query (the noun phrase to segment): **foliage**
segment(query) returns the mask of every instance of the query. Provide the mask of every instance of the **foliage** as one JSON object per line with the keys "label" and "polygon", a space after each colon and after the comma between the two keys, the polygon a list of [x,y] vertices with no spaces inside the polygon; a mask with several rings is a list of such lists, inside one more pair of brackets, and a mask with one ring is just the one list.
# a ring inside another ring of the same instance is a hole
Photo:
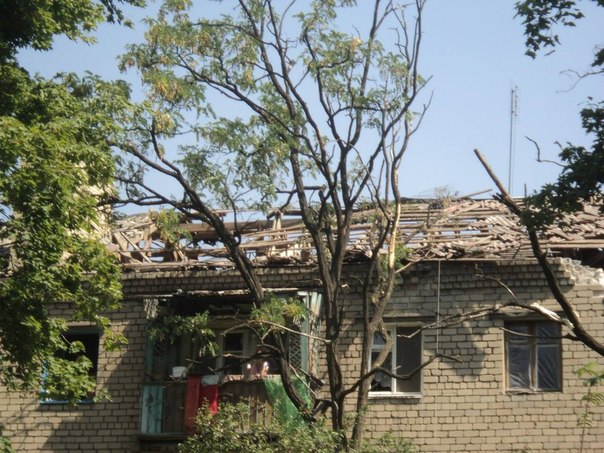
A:
{"label": "foliage", "polygon": [[[138,0],[71,0],[63,2],[29,1],[0,1],[0,231],[2,283],[0,287],[0,349],[2,353],[0,379],[11,386],[31,390],[38,390],[42,368],[46,363],[47,381],[56,390],[65,388],[68,400],[76,400],[89,394],[90,386],[85,360],[71,364],[59,361],[53,356],[62,346],[61,334],[66,330],[66,324],[50,317],[51,304],[64,303],[73,308],[73,319],[92,322],[103,332],[106,349],[119,347],[126,340],[111,331],[105,313],[117,307],[121,298],[120,271],[117,261],[100,242],[98,228],[105,222],[97,204],[109,197],[112,187],[115,162],[107,139],[119,133],[118,118],[127,106],[128,88],[122,83],[107,83],[91,75],[81,78],[63,74],[52,81],[30,76],[18,63],[15,57],[17,49],[30,46],[39,49],[49,49],[56,34],[63,33],[72,39],[84,39],[102,20],[121,21],[123,17],[118,3],[143,4]],[[67,378],[61,382],[61,372]]]}
{"label": "foliage", "polygon": [[80,341],[68,342],[62,339],[55,346],[55,351],[54,355],[47,357],[44,364],[40,394],[40,400],[57,401],[65,401],[72,405],[82,401],[97,401],[108,399],[109,395],[104,390],[96,392],[96,379],[88,373],[93,366],[91,361],[84,353],[85,349]]}
{"label": "foliage", "polygon": [[30,78],[16,65],[6,64],[0,68],[3,74],[0,104],[3,108],[0,125],[0,240],[10,244],[10,253],[2,256],[0,264],[7,274],[0,289],[0,346],[4,353],[3,378],[14,384],[16,379],[30,387],[36,385],[39,369],[46,358],[51,355],[62,327],[49,318],[48,308],[55,302],[73,303],[75,319],[92,321],[105,331],[108,342],[116,347],[123,339],[114,336],[108,328],[108,321],[102,313],[117,306],[121,297],[120,270],[117,261],[98,240],[94,229],[102,221],[97,208],[99,197],[111,183],[113,171],[113,159],[104,137],[117,131],[110,112],[118,107],[126,93],[121,85],[105,83],[91,76],[81,80],[69,75],[55,82]]}
{"label": "foliage", "polygon": [[3,427],[4,426],[0,425],[0,453],[15,453],[15,452],[9,439],[3,435]]}
{"label": "foliage", "polygon": [[[529,205],[540,209],[526,211],[524,220],[529,224],[537,226],[549,224],[560,220],[564,213],[579,210],[582,206],[582,200],[600,200],[604,181],[604,101],[589,97],[587,106],[580,111],[583,128],[594,140],[590,148],[571,144],[561,147],[560,158],[564,168],[556,182],[545,185],[540,192],[529,198]],[[553,33],[553,28],[558,25],[574,27],[584,15],[574,0],[557,0],[553,1],[525,0],[516,3],[517,16],[521,17],[525,28],[527,55],[535,58],[540,50],[547,48],[554,49],[560,42],[558,35]],[[604,76],[604,48],[598,46],[594,52],[594,58],[591,71],[577,77]],[[591,0],[601,7],[604,7],[604,0]]]}
{"label": "foliage", "polygon": [[[243,280],[258,310],[253,315],[273,335],[275,356],[281,360],[282,382],[291,401],[303,411],[304,401],[296,395],[289,373],[287,342],[280,341],[278,331],[306,315],[299,304],[268,298],[253,259],[237,232],[216,212],[225,208],[234,213],[228,222],[242,227],[248,211],[265,211],[277,205],[300,212],[312,246],[322,290],[322,319],[324,323],[325,364],[333,430],[342,434],[345,449],[351,448],[344,426],[350,398],[358,396],[357,409],[367,404],[370,345],[374,332],[383,326],[382,314],[392,295],[404,249],[397,249],[402,200],[399,191],[399,168],[411,138],[419,126],[428,105],[415,106],[428,80],[421,77],[418,68],[423,0],[402,4],[394,2],[337,0],[287,3],[271,0],[243,0],[217,6],[217,14],[201,16],[193,1],[165,0],[156,16],[148,19],[145,43],[130,46],[121,67],[137,69],[147,90],[147,98],[125,126],[130,133],[113,143],[123,151],[119,179],[125,186],[124,203],[167,206],[212,228]],[[347,313],[343,272],[356,214],[366,202],[374,207],[378,219],[366,255],[370,261],[357,281],[362,288],[364,315],[362,357],[355,385],[343,378],[341,336]],[[158,173],[173,183],[170,193],[154,186]],[[363,432],[360,414],[351,435],[357,442]],[[379,259],[384,253],[389,257],[383,266]]]}
{"label": "foliage", "polygon": [[149,322],[148,331],[148,338],[155,342],[165,344],[169,344],[173,343],[183,336],[191,336],[194,341],[203,346],[201,353],[215,355],[217,347],[214,342],[215,338],[215,334],[212,329],[207,327],[208,321],[208,313],[204,312],[191,316],[185,316],[170,314],[161,314]]}
{"label": "foliage", "polygon": [[308,311],[305,305],[299,300],[295,298],[281,298],[271,294],[267,296],[263,304],[253,309],[250,318],[252,323],[258,323],[263,334],[270,332],[281,332],[280,326],[286,326],[291,325],[300,326],[301,322],[308,316]]}
{"label": "foliage", "polygon": [[[186,439],[179,447],[180,453],[227,453],[238,452],[261,453],[283,452],[310,453],[336,453],[342,450],[342,437],[327,427],[324,419],[314,424],[293,427],[274,421],[268,425],[250,424],[249,417],[249,406],[243,403],[222,405],[217,414],[213,415],[206,407],[199,411],[196,419],[194,435]],[[365,441],[361,447],[350,451],[354,453],[416,453],[417,449],[406,439],[396,439],[389,435],[373,442]]]}
{"label": "foliage", "polygon": [[89,33],[95,29],[102,21],[115,22],[123,22],[125,18],[118,4],[126,3],[138,6],[144,6],[144,0],[102,0],[98,2],[94,0],[63,0],[59,2],[51,2],[44,0],[0,0],[0,58],[6,57],[19,48],[30,47],[40,50],[50,50],[55,35],[63,34],[72,39],[80,39],[86,41],[93,41]]}
{"label": "foliage", "polygon": [[534,59],[541,49],[549,47],[554,48],[560,43],[559,36],[552,33],[552,27],[558,24],[574,27],[577,20],[581,19],[585,15],[576,6],[576,0],[550,0],[545,2],[540,0],[524,0],[516,3],[517,16],[522,17],[525,30],[527,51],[525,53]]}
{"label": "foliage", "polygon": [[[407,245],[398,244],[394,247],[393,256],[393,262],[397,269],[401,267],[412,251]],[[385,256],[380,258],[380,264],[382,269],[381,274],[382,276],[387,275],[389,264],[389,257]]]}
{"label": "foliage", "polygon": [[584,439],[588,429],[592,427],[593,423],[592,416],[592,408],[595,406],[600,406],[604,404],[604,392],[598,391],[594,389],[604,383],[604,368],[600,368],[596,362],[590,362],[576,371],[577,376],[582,379],[584,384],[587,388],[587,393],[582,397],[583,409],[578,418],[578,425],[582,428],[581,437],[581,445],[580,452],[582,452]]}
{"label": "foliage", "polygon": [[419,453],[420,450],[416,448],[410,440],[398,438],[394,437],[390,431],[377,440],[371,441],[364,441],[361,446],[353,451],[353,453]]}
{"label": "foliage", "polygon": [[560,157],[564,167],[557,181],[544,186],[541,191],[529,198],[531,206],[539,207],[539,210],[526,212],[526,220],[537,225],[550,224],[560,220],[564,213],[576,211],[582,208],[582,200],[593,200],[601,203],[602,190],[604,182],[604,103],[598,103],[581,111],[582,120],[585,131],[593,136],[594,140],[591,149],[570,144],[562,148]]}
{"label": "foliage", "polygon": [[152,211],[150,214],[151,219],[157,227],[159,231],[160,237],[167,245],[173,245],[178,243],[182,238],[189,239],[191,238],[190,233],[182,229],[181,224],[181,218],[177,212],[172,209],[162,209],[158,211]]}

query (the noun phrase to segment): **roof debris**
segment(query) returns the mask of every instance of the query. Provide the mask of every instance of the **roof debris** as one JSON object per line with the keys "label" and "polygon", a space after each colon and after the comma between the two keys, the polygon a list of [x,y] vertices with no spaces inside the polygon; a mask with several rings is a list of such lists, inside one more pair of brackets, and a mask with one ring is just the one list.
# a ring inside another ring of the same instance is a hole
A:
{"label": "roof debris", "polygon": [[[519,260],[532,258],[531,248],[524,228],[518,223],[518,219],[496,200],[474,200],[465,199],[437,203],[425,202],[405,204],[399,225],[400,242],[413,250],[410,259],[481,260]],[[183,238],[175,244],[162,241],[160,232],[149,213],[122,218],[111,233],[108,245],[120,258],[125,270],[152,270],[199,267],[232,267],[228,253],[211,227],[198,222],[184,221],[180,226]],[[241,246],[256,265],[281,265],[313,263],[314,250],[311,239],[299,215],[290,217],[290,213],[279,213],[266,220],[226,222],[227,228],[241,237]],[[571,214],[566,221],[569,227],[550,227],[542,238],[544,248],[555,254],[568,256],[577,251],[589,250],[598,254],[597,264],[604,262],[604,220],[596,206],[588,205],[583,211]],[[370,258],[370,245],[372,237],[371,210],[355,213],[356,222],[352,226],[347,257],[347,262],[362,262]]]}

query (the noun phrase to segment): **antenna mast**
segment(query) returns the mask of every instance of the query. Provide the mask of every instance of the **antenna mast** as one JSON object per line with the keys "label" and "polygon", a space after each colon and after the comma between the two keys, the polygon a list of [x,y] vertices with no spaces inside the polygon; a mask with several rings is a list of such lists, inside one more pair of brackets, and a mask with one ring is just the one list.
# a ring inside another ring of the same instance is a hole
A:
{"label": "antenna mast", "polygon": [[515,84],[511,89],[510,110],[509,154],[508,181],[508,191],[512,196],[513,172],[514,157],[515,147],[515,136],[516,120],[518,113],[518,88]]}

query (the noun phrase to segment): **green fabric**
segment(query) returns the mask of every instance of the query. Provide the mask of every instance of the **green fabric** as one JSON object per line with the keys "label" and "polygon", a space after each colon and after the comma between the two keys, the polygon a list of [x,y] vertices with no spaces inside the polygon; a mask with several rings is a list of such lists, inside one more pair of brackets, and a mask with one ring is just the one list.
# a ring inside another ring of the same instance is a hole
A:
{"label": "green fabric", "polygon": [[[295,406],[286,393],[280,376],[276,376],[270,378],[264,379],[265,388],[273,409],[274,416],[281,424],[288,425],[295,427],[302,425],[304,421],[300,413]],[[312,401],[309,390],[305,384],[301,379],[294,377],[292,380],[292,384],[296,392],[305,402],[308,408],[312,406]]]}

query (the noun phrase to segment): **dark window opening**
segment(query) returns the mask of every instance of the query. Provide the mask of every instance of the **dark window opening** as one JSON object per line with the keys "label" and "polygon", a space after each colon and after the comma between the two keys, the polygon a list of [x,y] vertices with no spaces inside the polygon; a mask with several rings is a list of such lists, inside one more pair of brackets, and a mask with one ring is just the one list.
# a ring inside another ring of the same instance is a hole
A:
{"label": "dark window opening", "polygon": [[[406,375],[411,373],[421,365],[422,359],[422,336],[418,326],[398,326],[388,330],[394,341],[392,349],[384,361],[381,367],[400,375]],[[422,380],[421,371],[415,373],[406,379],[398,379],[381,372],[375,374],[371,383],[371,392],[413,394],[421,393],[421,386]],[[375,362],[386,344],[386,339],[379,333],[375,333],[370,358],[371,363]]]}
{"label": "dark window opening", "polygon": [[49,359],[43,370],[40,394],[40,400],[45,403],[88,402],[93,401],[95,394],[94,385],[96,381],[98,369],[100,335],[97,331],[81,330],[76,328],[61,334],[65,343],[65,348],[55,352],[54,358],[75,363],[85,356],[91,366],[86,370],[90,381],[90,389],[86,395],[82,397],[74,392],[74,388],[70,386],[69,380],[75,377],[70,375],[68,370],[67,378],[61,374],[60,367],[66,367],[65,362],[57,362]]}

